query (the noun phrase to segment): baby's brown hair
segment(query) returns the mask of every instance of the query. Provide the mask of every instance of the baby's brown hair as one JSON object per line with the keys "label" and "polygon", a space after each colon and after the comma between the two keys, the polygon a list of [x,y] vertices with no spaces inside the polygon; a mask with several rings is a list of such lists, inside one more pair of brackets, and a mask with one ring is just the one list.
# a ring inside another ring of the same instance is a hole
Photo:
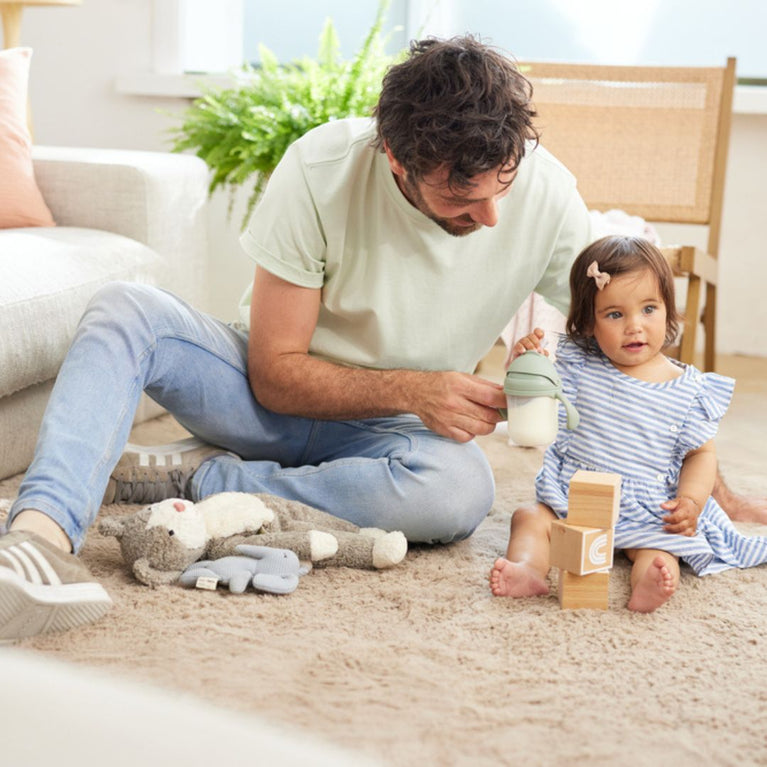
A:
{"label": "baby's brown hair", "polygon": [[587,274],[589,266],[596,260],[599,271],[614,277],[626,273],[648,270],[655,275],[667,314],[666,323],[665,346],[671,345],[676,338],[683,318],[676,308],[673,274],[667,261],[659,249],[645,239],[631,236],[606,236],[594,242],[583,250],[573,263],[570,274],[571,305],[566,324],[566,332],[573,342],[587,351],[597,351],[592,336],[595,320],[594,305],[598,289],[596,280]]}

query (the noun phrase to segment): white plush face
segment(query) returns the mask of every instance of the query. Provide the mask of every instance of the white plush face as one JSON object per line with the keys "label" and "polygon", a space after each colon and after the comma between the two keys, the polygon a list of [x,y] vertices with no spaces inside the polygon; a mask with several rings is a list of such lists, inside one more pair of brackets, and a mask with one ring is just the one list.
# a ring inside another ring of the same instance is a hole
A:
{"label": "white plush face", "polygon": [[147,529],[158,526],[165,528],[172,532],[178,541],[184,548],[193,549],[204,547],[207,541],[207,534],[204,516],[195,506],[193,502],[179,499],[166,499],[149,507],[149,517],[146,524]]}

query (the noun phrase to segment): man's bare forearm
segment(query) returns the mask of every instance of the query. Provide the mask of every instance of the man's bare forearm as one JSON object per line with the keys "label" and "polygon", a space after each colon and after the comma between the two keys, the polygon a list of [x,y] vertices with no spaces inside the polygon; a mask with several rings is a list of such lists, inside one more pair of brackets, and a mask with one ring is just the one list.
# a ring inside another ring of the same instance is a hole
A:
{"label": "man's bare forearm", "polygon": [[437,433],[459,441],[466,441],[477,435],[490,433],[501,418],[498,409],[506,403],[501,386],[472,375],[452,371],[376,370],[346,367],[315,358],[302,353],[285,353],[262,371],[257,363],[249,363],[251,386],[255,396],[263,406],[276,412],[312,418],[335,420],[359,419],[412,413],[420,417],[425,425]]}
{"label": "man's bare forearm", "polygon": [[276,412],[312,418],[340,420],[385,416],[413,412],[414,402],[413,392],[418,386],[418,378],[428,374],[407,370],[376,370],[346,367],[303,354],[285,354],[269,371],[259,371],[254,363],[250,365],[251,388],[261,404]]}

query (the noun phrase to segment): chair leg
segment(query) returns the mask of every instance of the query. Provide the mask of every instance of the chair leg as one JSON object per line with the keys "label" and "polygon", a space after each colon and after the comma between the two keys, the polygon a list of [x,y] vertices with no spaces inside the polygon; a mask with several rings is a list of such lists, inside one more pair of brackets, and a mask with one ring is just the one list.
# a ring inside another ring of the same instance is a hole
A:
{"label": "chair leg", "polygon": [[684,327],[680,345],[679,360],[687,364],[694,364],[696,335],[700,306],[701,278],[690,273],[688,282],[687,299]]}
{"label": "chair leg", "polygon": [[706,285],[706,297],[703,321],[705,339],[704,354],[704,364],[703,368],[705,372],[714,372],[716,363],[715,359],[716,339],[716,313],[717,285],[708,283]]}

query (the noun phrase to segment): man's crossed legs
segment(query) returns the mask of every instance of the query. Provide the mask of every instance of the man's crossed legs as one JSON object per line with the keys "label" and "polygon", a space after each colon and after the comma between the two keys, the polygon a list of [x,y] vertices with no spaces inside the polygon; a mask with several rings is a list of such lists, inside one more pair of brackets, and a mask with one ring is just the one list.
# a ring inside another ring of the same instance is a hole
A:
{"label": "man's crossed legs", "polygon": [[[115,282],[101,289],[88,306],[58,377],[42,424],[34,458],[9,514],[8,528],[28,538],[38,560],[52,558],[39,552],[50,543],[77,553],[104,500],[141,503],[181,494],[195,501],[221,491],[267,492],[306,503],[366,527],[400,530],[413,542],[446,543],[467,537],[488,513],[495,495],[492,473],[482,451],[473,443],[461,444],[434,434],[412,415],[339,422],[321,421],[277,414],[262,408],[251,393],[247,375],[247,335],[194,309],[170,293],[151,287]],[[126,455],[119,465],[142,390],[175,416],[178,422],[209,447],[195,448],[163,467],[142,466],[141,457]],[[45,619],[25,623],[14,610],[30,602],[28,581],[39,580],[37,593],[59,575],[31,574],[24,562],[8,564],[13,553],[0,558],[0,639],[11,640],[50,629]],[[82,623],[93,619],[92,605],[85,605]],[[3,600],[3,592],[13,592],[14,599]],[[24,629],[3,629],[9,625],[24,625]]]}

